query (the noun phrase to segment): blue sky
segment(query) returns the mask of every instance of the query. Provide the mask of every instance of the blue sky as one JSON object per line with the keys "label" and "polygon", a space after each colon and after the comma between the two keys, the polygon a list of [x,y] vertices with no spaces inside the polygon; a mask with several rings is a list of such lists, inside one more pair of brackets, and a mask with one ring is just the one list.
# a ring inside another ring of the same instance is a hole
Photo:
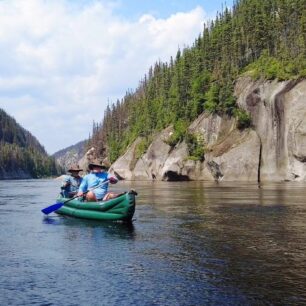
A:
{"label": "blue sky", "polygon": [[[184,12],[189,11],[193,9],[198,6],[200,6],[210,15],[214,16],[216,12],[222,8],[227,1],[221,0],[201,0],[203,1],[191,0],[188,1],[182,0],[130,0],[126,1],[122,0],[117,2],[119,3],[118,13],[128,18],[137,18],[144,14],[152,14],[159,18],[165,18],[171,15],[178,12]],[[226,3],[231,4],[229,1]]]}
{"label": "blue sky", "polygon": [[[232,0],[228,1],[220,0],[201,0],[203,1],[195,0],[128,0],[122,0],[106,1],[100,0],[100,2],[107,3],[111,6],[114,7],[115,13],[128,19],[136,19],[140,17],[145,14],[151,14],[158,18],[166,18],[175,13],[180,12],[184,12],[189,11],[193,9],[198,6],[201,6],[209,15],[214,16],[216,12],[221,10],[225,5],[232,5]],[[76,0],[72,1],[76,7],[84,7],[90,3],[97,2],[93,0]]]}
{"label": "blue sky", "polygon": [[108,101],[113,102],[122,98],[127,89],[135,88],[150,66],[157,60],[168,61],[171,55],[175,55],[178,48],[192,44],[202,30],[204,21],[211,20],[225,1],[196,1],[158,0],[154,1],[142,0],[117,0],[113,1],[101,0],[26,0],[1,0],[0,5],[0,106],[36,137],[50,154],[87,138],[90,133],[93,120],[100,123]]}

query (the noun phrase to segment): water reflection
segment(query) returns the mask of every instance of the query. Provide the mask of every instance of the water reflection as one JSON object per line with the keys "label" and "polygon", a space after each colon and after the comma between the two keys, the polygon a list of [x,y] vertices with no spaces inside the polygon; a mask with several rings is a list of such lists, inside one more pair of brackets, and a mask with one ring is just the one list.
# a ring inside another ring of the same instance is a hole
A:
{"label": "water reflection", "polygon": [[93,237],[97,230],[103,231],[104,234],[123,239],[135,239],[135,228],[132,222],[123,222],[119,221],[115,222],[109,221],[105,221],[87,220],[62,216],[45,216],[42,222],[47,225],[66,226],[68,235],[71,231],[73,233],[68,240],[79,239],[78,232],[83,237],[85,232],[91,232],[90,236]]}
{"label": "water reflection", "polygon": [[[306,292],[306,203],[306,185],[289,183],[265,184],[188,182],[170,183],[121,182],[115,186],[114,191],[135,188],[138,192],[135,220],[132,224],[94,221],[70,218],[54,215],[42,219],[40,209],[52,203],[57,186],[54,182],[42,181],[39,189],[33,189],[34,181],[13,183],[11,189],[0,184],[0,202],[7,205],[1,205],[0,234],[0,303],[6,297],[5,304],[20,304],[24,302],[42,304],[49,302],[55,304],[95,304],[103,298],[103,302],[118,306],[123,300],[129,305],[298,305],[305,304]],[[39,295],[33,295],[33,288],[39,288]],[[19,191],[14,197],[16,183]]]}
{"label": "water reflection", "polygon": [[42,218],[44,224],[59,225],[62,223],[60,219],[58,218],[60,217],[53,216],[49,217],[51,216],[43,216],[43,220]]}
{"label": "water reflection", "polygon": [[[306,297],[306,279],[300,269],[306,270],[305,264],[306,244],[305,212],[304,197],[299,193],[304,190],[299,185],[278,183],[270,184],[223,183],[219,184],[197,182],[164,184],[159,183],[141,188],[142,202],[142,222],[149,231],[155,232],[143,239],[143,243],[149,239],[152,243],[152,247],[148,245],[143,255],[165,261],[179,274],[183,265],[185,276],[207,282],[216,287],[233,302],[233,291],[239,298],[239,303],[255,303],[259,301],[271,301],[267,304],[277,304],[281,301],[286,304],[301,303]],[[157,221],[163,231],[156,231],[154,225]],[[186,272],[186,260],[188,264],[190,275]]]}

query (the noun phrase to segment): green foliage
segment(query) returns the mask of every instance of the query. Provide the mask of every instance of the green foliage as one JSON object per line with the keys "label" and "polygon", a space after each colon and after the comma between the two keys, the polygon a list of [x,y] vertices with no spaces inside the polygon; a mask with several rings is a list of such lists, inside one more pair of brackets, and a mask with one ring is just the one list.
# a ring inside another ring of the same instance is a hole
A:
{"label": "green foliage", "polygon": [[204,147],[204,140],[202,135],[201,134],[197,134],[187,133],[185,139],[185,140],[187,144],[189,153],[189,157],[188,158],[192,160],[198,160],[202,162],[204,161],[205,148]]}
{"label": "green foliage", "polygon": [[277,79],[281,81],[284,80],[288,80],[306,76],[306,59],[299,56],[296,58],[288,60],[284,59],[279,59],[273,56],[269,56],[266,49],[262,54],[259,59],[249,65],[245,68],[245,72],[249,75],[255,79],[263,78],[268,80]]}
{"label": "green foliage", "polygon": [[15,119],[6,114],[1,108],[0,110],[0,176],[4,175],[4,174],[9,176],[11,172],[23,172],[34,178],[39,178],[49,176],[58,175],[61,170],[52,157],[48,156],[44,149],[37,140],[37,139],[19,125],[15,120]]}
{"label": "green foliage", "polygon": [[250,127],[251,123],[251,118],[249,114],[245,111],[241,109],[236,109],[234,112],[234,114],[237,119],[237,125],[238,129],[244,129]]}
{"label": "green foliage", "polygon": [[189,118],[192,119],[194,118],[204,110],[204,104],[206,99],[205,97],[205,93],[210,83],[210,75],[207,71],[206,73],[201,74],[194,79],[191,84],[191,96],[192,98],[189,104]]}
{"label": "green foliage", "polygon": [[7,175],[11,172],[22,171],[27,174],[34,178],[49,177],[60,173],[60,169],[56,164],[54,159],[44,154],[32,149],[28,148],[24,148],[17,145],[3,142],[0,142],[0,174],[6,173]]}
{"label": "green foliage", "polygon": [[138,160],[142,155],[146,153],[147,150],[151,143],[152,139],[151,137],[145,137],[141,139],[141,140],[137,145],[135,149],[135,158]]}
{"label": "green foliage", "polygon": [[109,159],[112,164],[117,159],[120,157],[120,146],[119,142],[112,139],[109,142]]}
{"label": "green foliage", "polygon": [[218,84],[213,83],[208,90],[205,95],[205,101],[206,99],[204,106],[205,110],[210,113],[217,113],[218,109],[219,101],[219,96],[220,88]]}
{"label": "green foliage", "polygon": [[222,86],[220,90],[220,95],[219,93],[221,104],[221,113],[225,113],[231,116],[232,114],[233,116],[234,111],[237,107],[236,103],[236,99],[233,95],[233,86],[229,84],[225,84],[227,85]]}
{"label": "green foliage", "polygon": [[184,140],[186,133],[188,125],[189,124],[185,121],[179,119],[174,125],[174,130],[171,136],[165,142],[172,147],[175,147],[177,143],[178,143]]}

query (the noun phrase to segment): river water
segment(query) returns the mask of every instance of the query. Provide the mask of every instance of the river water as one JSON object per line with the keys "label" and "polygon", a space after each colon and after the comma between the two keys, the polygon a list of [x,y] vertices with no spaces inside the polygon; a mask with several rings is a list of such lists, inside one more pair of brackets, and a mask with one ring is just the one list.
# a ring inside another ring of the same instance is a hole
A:
{"label": "river water", "polygon": [[236,183],[174,182],[156,182],[152,183],[136,182],[119,182],[113,190],[127,190],[133,186],[138,192],[136,211],[132,225],[117,223],[102,223],[62,217],[54,214],[46,219],[42,214],[41,209],[54,203],[60,182],[53,180],[21,180],[17,181],[0,181],[0,305],[306,305],[306,185],[301,183],[257,184]]}

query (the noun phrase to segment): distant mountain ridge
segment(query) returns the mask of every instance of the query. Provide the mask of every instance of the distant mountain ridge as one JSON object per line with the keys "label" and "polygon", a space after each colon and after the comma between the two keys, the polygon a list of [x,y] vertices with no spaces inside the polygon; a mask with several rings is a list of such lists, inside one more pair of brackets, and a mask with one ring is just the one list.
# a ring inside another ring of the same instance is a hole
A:
{"label": "distant mountain ridge", "polygon": [[17,179],[36,178],[57,175],[61,172],[60,168],[56,163],[54,159],[47,154],[44,148],[32,134],[17,123],[15,119],[7,114],[3,109],[0,109],[0,179]]}
{"label": "distant mountain ridge", "polygon": [[52,155],[58,164],[66,171],[68,170],[70,166],[77,164],[82,157],[83,157],[86,144],[87,144],[87,140],[83,140],[74,145],[70,146],[59,151],[58,151]]}

